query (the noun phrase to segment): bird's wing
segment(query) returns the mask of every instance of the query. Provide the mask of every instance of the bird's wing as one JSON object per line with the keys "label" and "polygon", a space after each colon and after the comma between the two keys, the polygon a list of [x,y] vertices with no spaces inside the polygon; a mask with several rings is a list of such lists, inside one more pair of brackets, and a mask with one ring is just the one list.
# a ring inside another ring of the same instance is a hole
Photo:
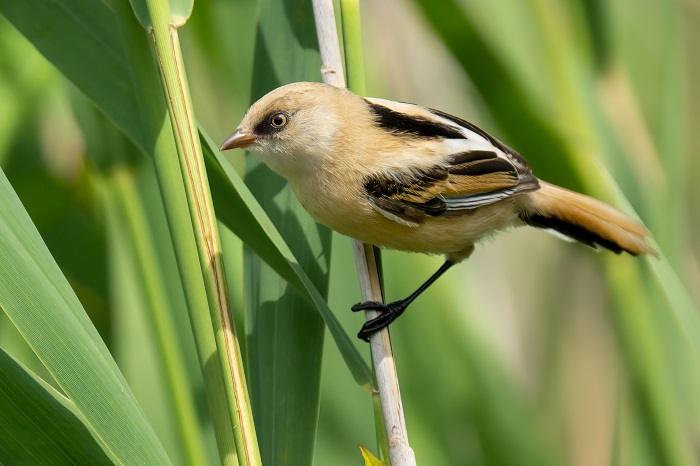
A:
{"label": "bird's wing", "polygon": [[[372,99],[370,105],[385,107],[377,111],[383,113],[385,129],[393,122],[397,122],[397,134],[409,137],[429,137],[455,140],[449,147],[461,147],[461,151],[437,157],[430,157],[434,164],[421,167],[385,169],[366,178],[364,188],[373,207],[388,218],[407,225],[418,226],[429,217],[451,216],[468,214],[474,209],[498,202],[516,195],[537,190],[540,186],[526,161],[516,152],[472,124],[447,114],[417,106]],[[408,130],[414,127],[419,128],[426,135],[428,131],[439,136],[422,136]],[[418,124],[414,125],[410,119],[418,119]]]}

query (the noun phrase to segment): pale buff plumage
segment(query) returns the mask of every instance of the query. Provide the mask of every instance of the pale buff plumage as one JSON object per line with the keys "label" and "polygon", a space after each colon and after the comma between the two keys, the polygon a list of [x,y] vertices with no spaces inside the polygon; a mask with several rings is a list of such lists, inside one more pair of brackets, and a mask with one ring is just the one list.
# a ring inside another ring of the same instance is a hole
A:
{"label": "pale buff plumage", "polygon": [[[378,127],[364,99],[347,90],[316,83],[294,83],[274,90],[252,105],[238,129],[239,134],[253,135],[260,120],[276,111],[290,113],[288,126],[273,139],[259,138],[247,148],[255,153],[269,166],[288,180],[300,202],[315,220],[345,235],[382,247],[424,253],[443,253],[456,262],[469,255],[477,239],[512,225],[520,225],[519,212],[525,208],[548,213],[579,202],[587,209],[568,208],[564,210],[572,221],[602,220],[596,230],[615,236],[635,253],[652,252],[644,237],[647,233],[643,227],[612,208],[592,199],[546,184],[544,189],[514,197],[476,209],[465,215],[430,218],[419,226],[409,226],[391,219],[374,208],[364,191],[363,181],[368,173],[428,167],[437,163],[446,156],[460,150],[492,147],[489,141],[476,135],[472,141],[462,141],[397,137]],[[436,118],[426,109],[410,104],[397,103],[380,99],[370,99],[399,111],[426,118]],[[601,225],[615,219],[606,229]]]}

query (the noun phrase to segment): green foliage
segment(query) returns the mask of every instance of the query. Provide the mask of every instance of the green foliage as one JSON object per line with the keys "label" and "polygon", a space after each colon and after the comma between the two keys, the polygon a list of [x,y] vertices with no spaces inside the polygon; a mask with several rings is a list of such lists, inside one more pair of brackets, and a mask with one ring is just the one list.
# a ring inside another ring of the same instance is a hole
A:
{"label": "green foliage", "polygon": [[[635,210],[654,233],[663,261],[599,254],[526,230],[502,234],[436,284],[391,328],[410,438],[420,464],[693,464],[700,427],[698,293],[700,244],[693,239],[699,227],[697,174],[700,114],[698,33],[689,7],[676,2],[499,0],[494,2],[416,1],[362,2],[367,94],[440,108],[473,121],[522,153],[542,178]],[[218,455],[203,381],[215,363],[196,350],[187,304],[163,202],[186,214],[185,200],[162,194],[151,163],[156,149],[176,157],[151,41],[127,2],[0,0],[0,164],[12,187],[2,178],[0,301],[5,316],[0,321],[0,426],[14,441],[0,441],[0,463],[30,456],[44,463],[212,463]],[[319,80],[316,37],[309,1],[216,1],[170,3],[175,17],[192,17],[179,31],[217,220],[238,237],[224,248],[230,294],[242,347],[264,464],[362,464],[357,443],[376,449],[371,397],[356,384],[370,386],[363,345],[353,339],[362,319],[347,309],[360,299],[348,239],[332,235],[311,222],[280,179],[248,157],[244,185],[242,152],[223,159],[215,144],[233,131],[251,101],[276,86],[294,80]],[[384,256],[387,299],[403,297],[431,273],[441,260],[388,252]],[[323,321],[333,334],[325,342]]]}
{"label": "green foliage", "polygon": [[73,403],[47,384],[0,348],[0,422],[3,440],[0,444],[0,457],[9,464],[30,464],[38,461],[55,465],[83,465],[108,464],[117,461],[92,430],[88,427]]}
{"label": "green foliage", "polygon": [[119,461],[167,464],[169,460],[113,359],[45,245],[4,174],[0,171],[0,254],[3,262],[0,273],[0,306],[59,385],[94,432]]}

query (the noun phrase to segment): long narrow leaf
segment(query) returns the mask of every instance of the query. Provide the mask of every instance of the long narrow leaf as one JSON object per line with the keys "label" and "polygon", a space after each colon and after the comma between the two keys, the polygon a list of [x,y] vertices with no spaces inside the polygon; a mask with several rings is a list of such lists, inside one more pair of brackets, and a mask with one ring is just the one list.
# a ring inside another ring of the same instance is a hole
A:
{"label": "long narrow leaf", "polygon": [[0,174],[0,306],[24,337],[59,385],[118,460],[127,463],[168,464],[169,460],[107,349],[39,235],[4,174]]}
{"label": "long narrow leaf", "polygon": [[0,464],[94,465],[116,463],[116,459],[110,453],[72,403],[0,348],[0,438]]}
{"label": "long narrow leaf", "polygon": [[[151,82],[139,83],[133,81],[129,68],[129,63],[120,34],[118,18],[108,1],[66,0],[51,2],[40,0],[28,0],[20,2],[6,1],[0,2],[0,12],[24,35],[33,43],[36,48],[85,94],[92,100],[140,147],[149,152],[155,142],[154,126],[143,118],[140,107],[144,104],[136,99],[135,86],[158,84],[157,75],[153,75]],[[165,108],[160,108],[163,115]]]}
{"label": "long narrow leaf", "polygon": [[[260,456],[240,350],[239,337],[233,324],[218,228],[205,169],[177,28],[184,24],[184,18],[174,17],[167,0],[131,0],[132,5],[146,5],[149,18],[146,30],[151,41],[163,92],[162,98],[152,97],[153,102],[166,103],[171,131],[163,131],[161,141],[175,143],[176,151],[157,149],[153,153],[154,161],[187,302],[191,322],[199,322],[193,328],[205,384],[209,392],[210,411],[217,427],[217,437],[221,461],[227,463],[235,461],[230,447],[232,438],[237,462],[243,466],[260,465]],[[212,330],[215,345],[212,349]]]}

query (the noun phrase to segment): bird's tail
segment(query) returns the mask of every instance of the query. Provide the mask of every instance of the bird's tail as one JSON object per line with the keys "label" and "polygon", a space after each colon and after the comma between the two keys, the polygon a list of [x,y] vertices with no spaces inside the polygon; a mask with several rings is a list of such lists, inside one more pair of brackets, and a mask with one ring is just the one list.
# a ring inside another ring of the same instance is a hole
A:
{"label": "bird's tail", "polygon": [[526,224],[539,228],[550,230],[580,242],[596,249],[601,246],[619,254],[624,250],[632,255],[647,254],[658,255],[645,238],[651,234],[645,227],[614,208],[590,197],[541,181],[541,189],[527,195],[528,199],[520,216]]}

